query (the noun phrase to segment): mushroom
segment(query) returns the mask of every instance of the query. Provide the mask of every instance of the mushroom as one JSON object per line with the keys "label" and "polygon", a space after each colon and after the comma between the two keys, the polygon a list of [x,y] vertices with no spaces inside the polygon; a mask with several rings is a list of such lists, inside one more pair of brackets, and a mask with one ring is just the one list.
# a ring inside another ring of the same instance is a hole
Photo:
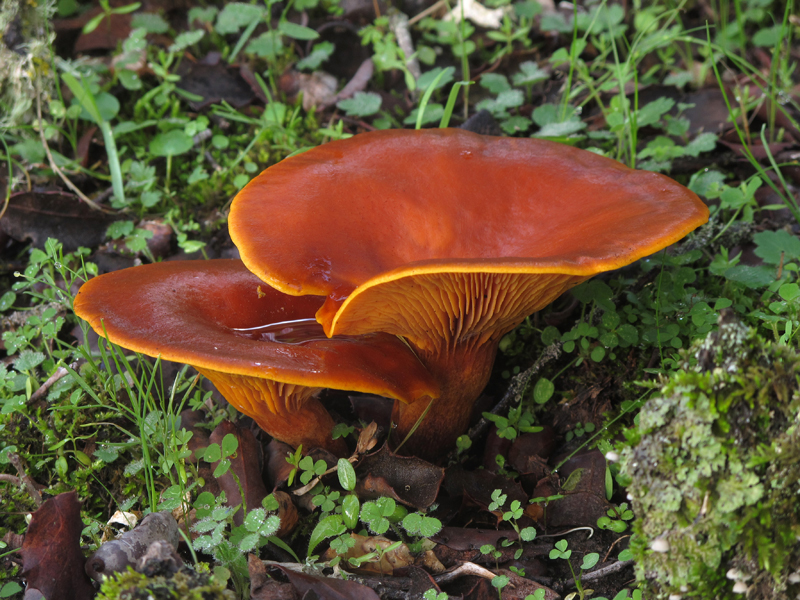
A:
{"label": "mushroom", "polygon": [[319,296],[291,297],[265,285],[238,260],[164,262],[131,268],[96,277],[82,286],[73,303],[76,314],[87,321],[96,332],[115,344],[148,355],[190,364],[210,380],[235,408],[254,419],[268,434],[291,445],[320,446],[342,457],[348,451],[343,441],[331,438],[334,421],[315,395],[322,388],[363,391],[409,402],[424,396],[438,396],[438,386],[404,343],[386,332],[329,339],[313,317],[324,301]]}
{"label": "mushroom", "polygon": [[[488,381],[500,338],[530,314],[541,309],[565,291],[600,272],[618,268],[673,244],[708,219],[708,209],[695,194],[663,175],[633,170],[611,159],[565,145],[534,139],[488,137],[456,129],[376,131],[329,143],[268,168],[248,184],[234,199],[229,219],[230,232],[246,266],[268,284],[288,294],[328,296],[316,317],[329,337],[383,331],[405,338],[441,386],[441,394],[411,439],[411,451],[426,458],[441,455],[467,427],[474,402]],[[431,402],[430,398],[410,403],[396,402],[395,412],[400,438],[409,432]]]}

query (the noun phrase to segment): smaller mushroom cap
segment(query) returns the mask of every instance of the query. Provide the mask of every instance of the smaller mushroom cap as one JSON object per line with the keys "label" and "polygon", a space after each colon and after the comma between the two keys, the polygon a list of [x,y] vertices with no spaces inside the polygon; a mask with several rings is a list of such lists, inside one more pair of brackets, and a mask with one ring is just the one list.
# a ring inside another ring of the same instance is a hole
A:
{"label": "smaller mushroom cap", "polygon": [[[323,298],[288,296],[265,285],[237,260],[164,262],[127,269],[96,277],[83,285],[74,301],[74,311],[100,335],[121,346],[148,355],[190,364],[209,376],[232,404],[261,423],[270,416],[260,413],[289,413],[300,408],[311,394],[321,388],[362,391],[410,402],[426,396],[437,397],[439,388],[411,350],[395,336],[383,333],[328,339],[313,318]],[[265,393],[265,385],[280,387],[275,392],[296,406],[265,406],[279,400],[258,397]],[[307,391],[298,393],[295,387]]]}

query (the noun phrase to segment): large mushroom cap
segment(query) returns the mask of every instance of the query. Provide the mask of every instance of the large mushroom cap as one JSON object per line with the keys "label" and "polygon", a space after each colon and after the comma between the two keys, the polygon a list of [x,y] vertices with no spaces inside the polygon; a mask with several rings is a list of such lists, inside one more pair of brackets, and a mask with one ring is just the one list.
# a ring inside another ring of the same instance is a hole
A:
{"label": "large mushroom cap", "polygon": [[[237,260],[159,262],[111,273],[93,279],[82,286],[73,304],[76,314],[87,321],[98,334],[123,347],[152,356],[193,365],[209,377],[232,404],[258,421],[266,431],[273,433],[265,423],[275,415],[297,412],[320,387],[369,392],[408,402],[438,394],[438,386],[408,347],[394,336],[384,333],[328,339],[313,318],[324,299],[315,296],[291,297],[265,285]],[[323,434],[329,438],[330,427]]]}
{"label": "large mushroom cap", "polygon": [[[230,233],[249,269],[284,293],[324,295],[339,303],[359,287],[372,280],[400,279],[404,273],[469,272],[556,273],[586,277],[625,265],[670,245],[707,220],[708,210],[695,194],[663,175],[630,169],[617,161],[565,145],[537,139],[487,137],[456,129],[377,131],[329,143],[271,166],[250,182],[235,198],[230,215]],[[326,308],[326,320],[332,319],[332,310]]]}

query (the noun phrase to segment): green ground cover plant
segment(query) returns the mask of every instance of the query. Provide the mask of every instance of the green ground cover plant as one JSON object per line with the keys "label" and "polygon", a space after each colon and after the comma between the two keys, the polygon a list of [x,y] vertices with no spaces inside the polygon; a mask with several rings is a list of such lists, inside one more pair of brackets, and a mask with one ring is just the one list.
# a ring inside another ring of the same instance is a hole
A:
{"label": "green ground cover plant", "polygon": [[[156,581],[131,571],[103,583],[98,597],[115,598],[131,588],[208,597],[248,597],[252,588],[248,554],[339,578],[404,550],[417,558],[432,550],[445,526],[498,528],[516,536],[478,545],[480,557],[500,598],[512,598],[513,577],[534,578],[525,553],[554,534],[540,581],[573,598],[790,598],[799,592],[796,495],[797,353],[800,324],[799,94],[796,2],[774,0],[614,2],[603,0],[554,5],[534,0],[486,0],[479,15],[463,3],[347,3],[337,0],[198,2],[179,8],[155,8],[136,3],[50,1],[4,4],[0,10],[0,161],[2,252],[0,303],[4,357],[0,365],[0,493],[0,598],[22,594],[22,577],[11,535],[25,533],[27,518],[45,498],[75,489],[82,503],[81,545],[95,551],[108,536],[108,520],[115,511],[174,511],[182,523],[184,558],[192,569]],[[673,177],[710,205],[710,221],[677,246],[583,283],[504,337],[479,423],[442,460],[450,483],[456,468],[502,478],[524,495],[494,485],[468,498],[469,512],[445,494],[423,507],[397,492],[367,490],[373,480],[359,468],[368,423],[347,413],[337,435],[359,445],[353,456],[332,462],[301,447],[279,452],[287,475],[254,506],[211,484],[227,475],[245,500],[248,483],[234,463],[245,454],[232,435],[215,444],[198,441],[224,421],[247,422],[186,365],[176,367],[126,351],[94,335],[73,313],[72,302],[82,282],[117,267],[169,259],[234,257],[225,219],[231,198],[261,170],[322,143],[377,129],[459,126],[478,114],[480,133],[552,139]],[[558,501],[583,490],[585,470],[559,479],[559,468],[594,449],[608,456],[600,478],[602,508],[589,522],[599,539],[584,542],[544,526]],[[552,489],[532,483],[511,449],[534,436],[554,436],[558,450],[544,459]],[[303,489],[295,531],[279,536],[280,492]],[[55,218],[31,203],[58,189],[75,201]],[[632,562],[624,576],[585,580],[610,558]],[[358,536],[388,538],[385,544],[353,556]],[[81,241],[88,228],[98,228],[103,244]],[[442,600],[448,593],[431,587],[423,596]],[[202,414],[200,426],[187,424],[189,410]],[[494,407],[518,383],[520,393]],[[218,82],[234,80],[235,93]]]}

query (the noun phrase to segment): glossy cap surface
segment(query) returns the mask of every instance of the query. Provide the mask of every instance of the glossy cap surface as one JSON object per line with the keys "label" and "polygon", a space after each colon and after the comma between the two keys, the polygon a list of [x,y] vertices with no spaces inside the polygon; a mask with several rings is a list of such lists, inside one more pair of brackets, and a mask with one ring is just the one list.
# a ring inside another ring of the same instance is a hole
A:
{"label": "glossy cap surface", "polygon": [[[536,139],[487,137],[456,129],[374,131],[327,144],[285,160],[262,172],[235,197],[230,214],[230,232],[246,265],[265,282],[289,294],[309,294],[329,296],[318,317],[329,335],[377,330],[401,332],[372,322],[366,311],[407,294],[417,294],[425,276],[435,288],[452,274],[537,275],[522,287],[541,291],[537,302],[524,302],[522,318],[562,291],[599,272],[621,267],[674,243],[708,219],[708,209],[694,193],[663,175],[630,169],[617,161],[569,146]],[[502,320],[511,323],[522,317],[508,314]],[[424,300],[409,312],[418,316]],[[544,288],[551,279],[556,287],[551,292]],[[389,317],[385,314],[376,319],[382,323]],[[456,282],[455,287],[475,286]]]}
{"label": "glossy cap surface", "polygon": [[[292,385],[362,391],[410,402],[424,396],[436,396],[439,390],[429,374],[405,344],[392,335],[379,333],[363,336],[328,339],[316,323],[310,329],[305,327],[321,305],[323,298],[288,296],[265,285],[238,260],[164,262],[122,270],[97,277],[84,284],[73,302],[76,314],[87,321],[98,334],[123,347],[152,356],[190,364],[202,370],[267,379]],[[303,328],[263,327],[270,324],[306,319]]]}

